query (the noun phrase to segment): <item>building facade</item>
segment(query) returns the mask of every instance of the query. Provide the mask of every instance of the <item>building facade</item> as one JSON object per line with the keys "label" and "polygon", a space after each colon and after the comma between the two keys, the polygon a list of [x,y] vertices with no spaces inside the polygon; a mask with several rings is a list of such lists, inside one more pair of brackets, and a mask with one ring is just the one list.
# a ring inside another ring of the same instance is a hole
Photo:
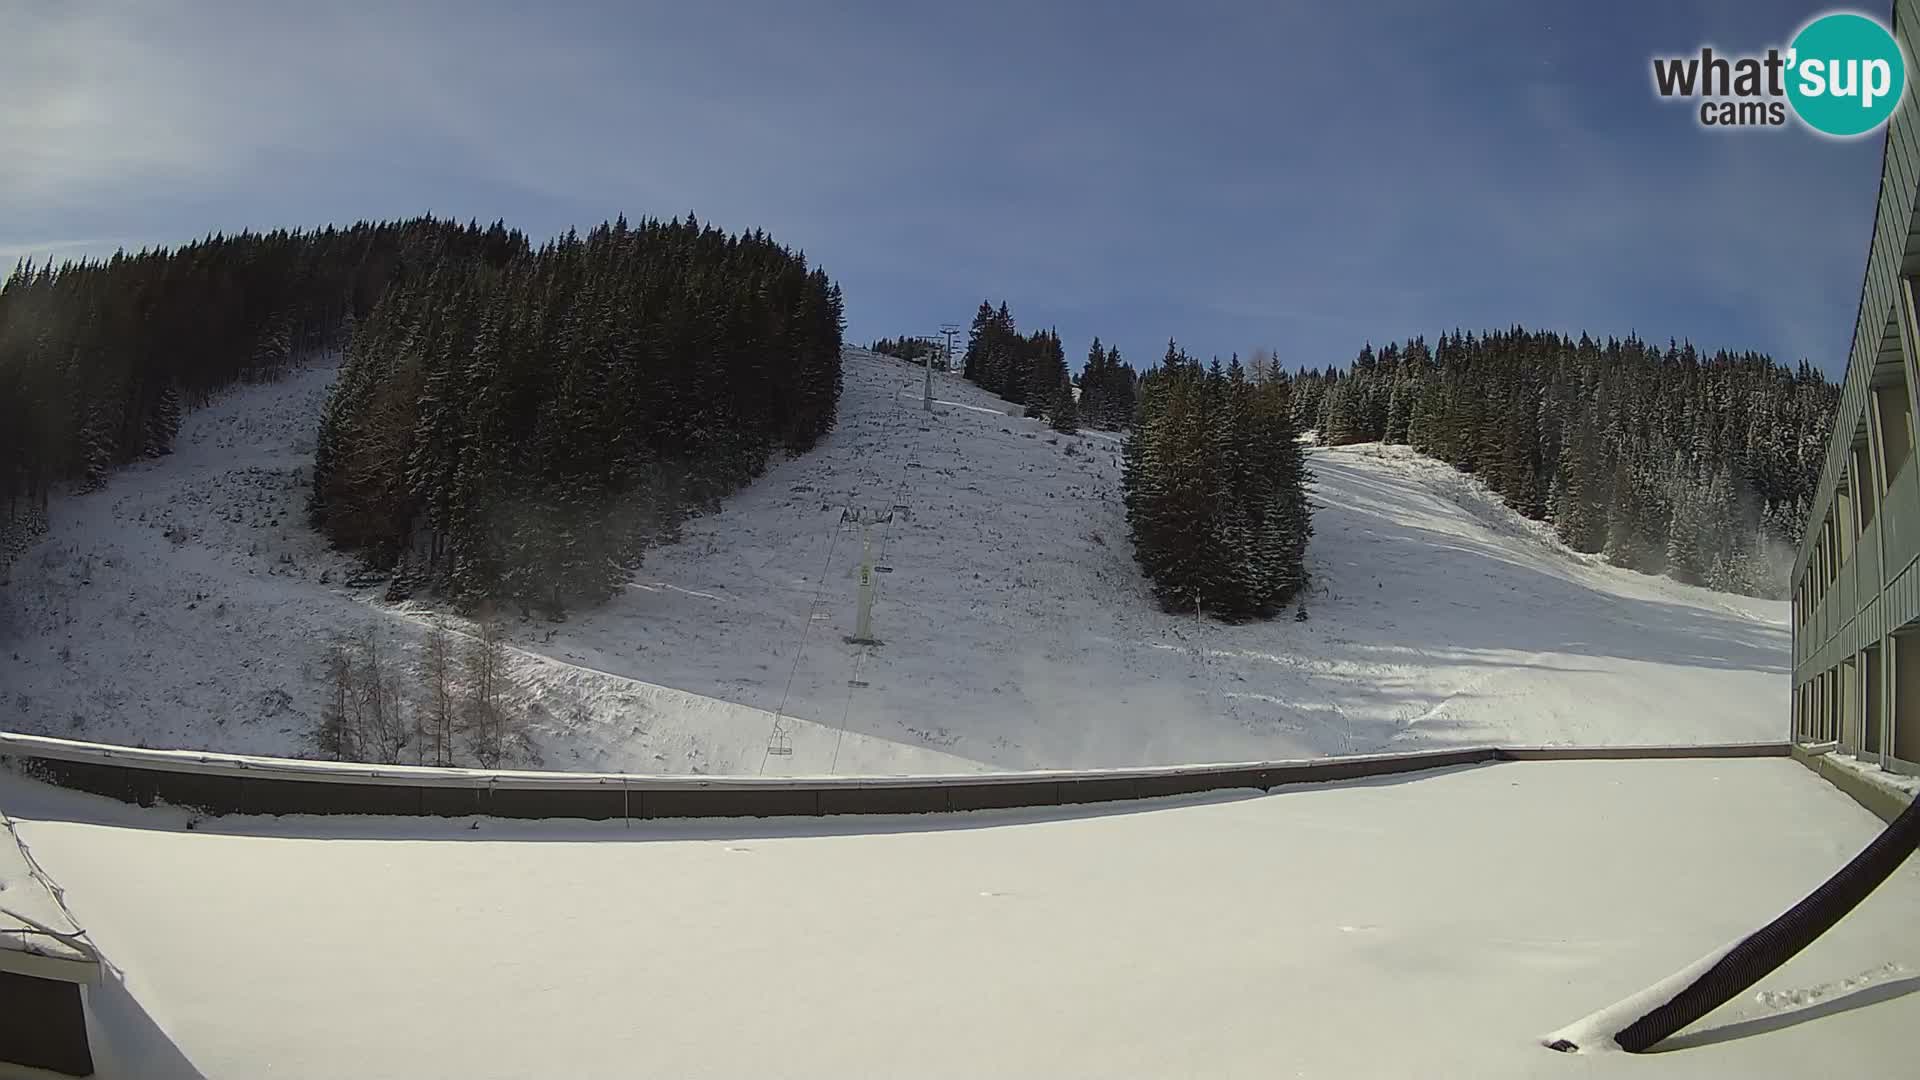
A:
{"label": "building facade", "polygon": [[[1915,313],[1920,282],[1920,111],[1909,102],[1899,108],[1885,130],[1881,184],[1854,339],[1820,482],[1792,576],[1792,734],[1797,743],[1825,745],[1891,771],[1920,774],[1920,541],[1920,464],[1915,464],[1916,401],[1920,399],[1920,322]],[[1920,0],[1897,0],[1892,15],[1894,32],[1911,58],[1920,26]]]}

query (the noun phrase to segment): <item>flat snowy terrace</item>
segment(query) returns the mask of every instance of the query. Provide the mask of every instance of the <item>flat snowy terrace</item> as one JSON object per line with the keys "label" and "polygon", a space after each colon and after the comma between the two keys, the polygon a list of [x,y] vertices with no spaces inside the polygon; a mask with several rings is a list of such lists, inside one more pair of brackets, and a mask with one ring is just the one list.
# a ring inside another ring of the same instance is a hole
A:
{"label": "flat snowy terrace", "polygon": [[1786,909],[1876,835],[1880,822],[1796,763],[1769,759],[1497,764],[1401,778],[1078,809],[917,817],[692,822],[661,826],[353,818],[188,819],[180,810],[142,810],[0,774],[0,804],[118,972],[90,990],[105,1075],[151,1077],[1009,1076],[1486,1077],[1894,1075],[1911,1066],[1911,1035],[1920,1019],[1920,867],[1911,863],[1821,941],[1657,1055],[1556,1055],[1534,1039],[1669,973]]}

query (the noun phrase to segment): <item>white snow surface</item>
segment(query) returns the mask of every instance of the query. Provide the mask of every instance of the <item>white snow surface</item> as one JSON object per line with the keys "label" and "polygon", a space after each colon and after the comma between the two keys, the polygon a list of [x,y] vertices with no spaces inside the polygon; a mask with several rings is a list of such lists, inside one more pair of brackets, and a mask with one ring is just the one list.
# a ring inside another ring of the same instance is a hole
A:
{"label": "white snow surface", "polygon": [[1920,863],[1910,863],[1812,947],[1652,1055],[1557,1055],[1538,1036],[1764,923],[1814,888],[1876,834],[1881,822],[1791,760],[1507,763],[1377,780],[1079,808],[903,817],[620,824],[371,818],[190,818],[183,810],[135,808],[0,773],[0,799],[87,929],[109,972],[86,992],[103,1077],[175,1078],[742,1076],[1775,1077],[1905,1075],[1920,1008]]}
{"label": "white snow surface", "polygon": [[[1131,556],[1119,493],[1119,437],[1103,432],[1061,437],[958,378],[939,376],[934,413],[920,412],[921,370],[862,350],[848,350],[839,427],[813,452],[785,460],[647,559],[622,597],[562,622],[511,620],[515,706],[532,721],[533,763],[551,768],[664,773],[918,773],[1289,758],[1477,743],[1727,742],[1784,738],[1789,643],[1786,604],[1719,594],[1615,568],[1566,550],[1467,476],[1396,446],[1316,450],[1308,618],[1231,626],[1158,611]],[[117,473],[104,492],[55,500],[51,533],[22,557],[0,592],[0,727],[73,738],[254,754],[299,754],[320,707],[321,649],[333,638],[375,626],[403,656],[415,657],[429,605],[381,603],[377,587],[348,587],[354,564],[305,527],[302,514],[318,410],[334,373],[317,366],[276,384],[243,388],[187,418],[176,454]],[[860,528],[841,519],[848,506],[896,514],[874,530],[877,648],[852,645]]]}

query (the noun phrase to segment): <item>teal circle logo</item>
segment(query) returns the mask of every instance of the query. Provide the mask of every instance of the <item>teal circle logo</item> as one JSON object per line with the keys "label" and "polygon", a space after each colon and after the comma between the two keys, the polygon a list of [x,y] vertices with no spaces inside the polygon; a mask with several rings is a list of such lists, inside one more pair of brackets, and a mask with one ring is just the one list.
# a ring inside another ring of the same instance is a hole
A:
{"label": "teal circle logo", "polygon": [[1905,93],[1906,60],[1896,39],[1880,23],[1861,15],[1843,12],[1825,15],[1807,24],[1790,44],[1787,95],[1796,114],[1813,129],[1830,136],[1851,137],[1875,130],[1888,120]]}

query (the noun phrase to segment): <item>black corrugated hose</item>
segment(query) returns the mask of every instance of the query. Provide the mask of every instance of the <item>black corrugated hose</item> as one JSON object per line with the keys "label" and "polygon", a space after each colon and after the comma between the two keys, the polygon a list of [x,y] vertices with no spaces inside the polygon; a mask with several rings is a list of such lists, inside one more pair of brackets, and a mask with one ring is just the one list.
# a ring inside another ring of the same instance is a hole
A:
{"label": "black corrugated hose", "polygon": [[[1612,1036],[1621,1049],[1642,1053],[1737,995],[1786,962],[1840,920],[1893,873],[1920,844],[1920,799],[1916,799],[1865,849],[1817,889],[1772,922],[1739,942],[1706,972],[1662,1004],[1642,1015]],[[1553,1049],[1571,1052],[1580,1049],[1564,1039],[1550,1045]]]}

